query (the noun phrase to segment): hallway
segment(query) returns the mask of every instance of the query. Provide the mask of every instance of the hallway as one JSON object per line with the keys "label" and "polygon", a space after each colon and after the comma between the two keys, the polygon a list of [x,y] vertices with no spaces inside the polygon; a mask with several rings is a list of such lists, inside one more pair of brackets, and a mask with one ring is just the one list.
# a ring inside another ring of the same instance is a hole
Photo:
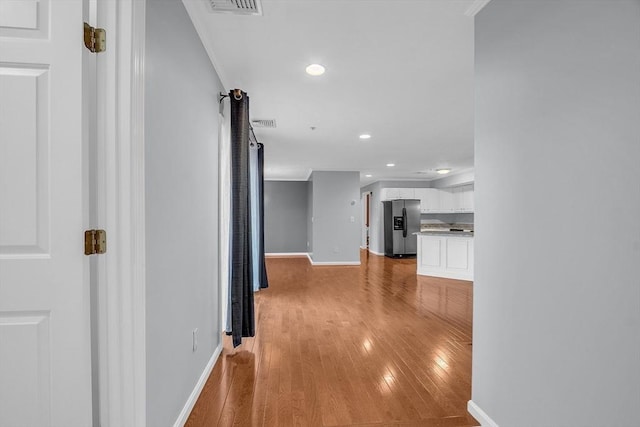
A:
{"label": "hallway", "polygon": [[224,349],[186,425],[191,426],[410,426],[459,427],[478,425],[465,411],[471,388],[471,346],[472,284],[468,282],[417,276],[415,259],[390,259],[361,252],[362,265],[358,267],[312,267],[306,258],[267,258],[270,288],[256,294],[257,335],[233,350],[228,336],[224,338]]}

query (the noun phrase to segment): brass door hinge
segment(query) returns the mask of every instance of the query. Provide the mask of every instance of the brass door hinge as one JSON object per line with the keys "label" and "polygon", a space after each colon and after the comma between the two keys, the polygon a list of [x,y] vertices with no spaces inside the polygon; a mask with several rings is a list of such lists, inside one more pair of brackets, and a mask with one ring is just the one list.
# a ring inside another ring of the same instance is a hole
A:
{"label": "brass door hinge", "polygon": [[104,254],[106,251],[106,230],[85,230],[85,255],[100,254]]}
{"label": "brass door hinge", "polygon": [[92,52],[97,53],[106,51],[106,30],[99,28],[95,28],[84,22],[84,43],[87,48]]}

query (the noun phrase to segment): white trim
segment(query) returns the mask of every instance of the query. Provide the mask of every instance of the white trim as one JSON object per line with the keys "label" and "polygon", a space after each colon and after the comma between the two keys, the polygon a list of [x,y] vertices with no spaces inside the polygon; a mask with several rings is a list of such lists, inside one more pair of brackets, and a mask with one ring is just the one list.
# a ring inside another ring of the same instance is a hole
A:
{"label": "white trim", "polygon": [[98,56],[98,134],[103,156],[104,167],[103,222],[108,234],[109,249],[103,260],[103,269],[99,286],[99,361],[100,425],[104,427],[126,426],[141,427],[146,425],[146,327],[144,165],[144,76],[145,0],[98,0],[98,26],[108,29],[109,49]]}
{"label": "white trim", "polygon": [[265,257],[308,257],[308,253],[304,252],[288,252],[283,253],[265,253]]}
{"label": "white trim", "polygon": [[464,14],[468,16],[473,17],[485,7],[490,1],[491,0],[474,0],[474,2],[465,10]]}
{"label": "white trim", "polygon": [[479,421],[482,427],[499,427],[499,425],[488,416],[476,403],[469,399],[467,406],[467,411],[478,421]]}
{"label": "white trim", "polygon": [[469,281],[473,281],[473,275],[463,272],[458,273],[450,271],[423,271],[427,269],[422,269],[418,266],[417,274],[422,276],[426,276],[444,278],[458,280]]}
{"label": "white trim", "polygon": [[358,266],[362,265],[360,261],[354,262],[318,262],[312,261],[311,264],[315,266]]}
{"label": "white trim", "polygon": [[183,408],[174,424],[174,427],[183,427],[186,422],[202,391],[223,349],[222,341],[215,350],[196,384]]}
{"label": "white trim", "polygon": [[129,89],[131,94],[130,155],[131,185],[129,199],[131,203],[130,213],[131,217],[130,241],[131,253],[131,279],[128,290],[131,296],[130,319],[124,319],[132,321],[130,336],[132,338],[131,357],[133,384],[132,398],[135,402],[132,414],[134,425],[145,426],[146,422],[146,269],[146,254],[145,167],[144,157],[145,149],[144,123],[145,111],[145,48],[146,26],[146,1],[133,0],[131,4],[132,10],[132,32],[131,37],[132,49],[130,63],[127,67],[132,77],[130,88],[121,88],[124,94]]}
{"label": "white trim", "polygon": [[311,254],[307,253],[307,257],[310,263],[315,266],[357,266],[361,265],[360,261],[354,262],[317,262],[312,259]]}
{"label": "white trim", "polygon": [[384,256],[384,253],[377,252],[371,249],[369,249],[369,252],[375,255],[380,256]]}
{"label": "white trim", "polygon": [[313,169],[308,169],[308,173],[306,179],[303,181],[309,181],[310,177],[311,178],[313,171]]}
{"label": "white trim", "polygon": [[265,177],[264,180],[266,182],[276,182],[280,181],[291,182],[308,182],[308,177],[307,179],[299,178],[269,178]]}

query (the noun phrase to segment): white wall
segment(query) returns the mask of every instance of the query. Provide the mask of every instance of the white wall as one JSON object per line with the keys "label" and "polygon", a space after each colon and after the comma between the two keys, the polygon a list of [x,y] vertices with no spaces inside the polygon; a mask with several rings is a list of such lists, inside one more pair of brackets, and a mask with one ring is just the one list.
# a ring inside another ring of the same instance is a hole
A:
{"label": "white wall", "polygon": [[342,172],[314,171],[312,175],[313,243],[313,252],[311,256],[314,262],[349,263],[360,263],[360,242],[361,220],[359,184],[359,172]]}
{"label": "white wall", "polygon": [[[472,400],[500,426],[640,426],[640,70],[640,1],[529,1],[493,0],[476,16],[475,253],[473,372]],[[580,213],[565,222],[568,213]]]}
{"label": "white wall", "polygon": [[[147,425],[152,426],[168,426],[174,423],[220,341],[220,316],[218,312],[218,230],[218,92],[223,89],[180,0],[147,1],[145,128],[146,196],[147,344]],[[199,345],[197,351],[192,351],[192,330],[199,329]]]}

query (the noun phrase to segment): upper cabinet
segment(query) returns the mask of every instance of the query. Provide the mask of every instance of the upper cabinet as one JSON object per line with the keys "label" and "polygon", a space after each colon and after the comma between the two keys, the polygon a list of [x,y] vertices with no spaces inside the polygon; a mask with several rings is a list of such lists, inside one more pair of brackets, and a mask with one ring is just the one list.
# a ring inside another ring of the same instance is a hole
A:
{"label": "upper cabinet", "polygon": [[389,200],[406,199],[418,199],[415,194],[415,190],[419,190],[412,188],[382,188],[381,191],[381,201]]}
{"label": "upper cabinet", "polygon": [[398,189],[399,193],[399,199],[414,199],[416,198],[415,193],[415,189],[413,188],[400,188]]}
{"label": "upper cabinet", "polygon": [[441,212],[466,213],[474,212],[474,197],[473,184],[469,184],[467,185],[459,186],[441,190],[440,197],[440,204]]}
{"label": "upper cabinet", "polygon": [[474,188],[473,184],[444,189],[428,188],[385,188],[381,189],[381,200],[412,199],[416,199],[420,200],[421,213],[470,213],[474,211]]}
{"label": "upper cabinet", "polygon": [[398,199],[399,197],[399,189],[395,188],[385,188],[381,189],[381,201],[392,200]]}
{"label": "upper cabinet", "polygon": [[440,199],[440,212],[445,213],[449,213],[456,212],[455,205],[455,201],[453,189],[441,189],[437,191],[439,191]]}
{"label": "upper cabinet", "polygon": [[433,188],[420,188],[415,190],[416,199],[420,199],[421,213],[432,213],[441,212],[440,201],[440,190]]}
{"label": "upper cabinet", "polygon": [[473,185],[465,185],[453,188],[453,208],[455,212],[474,212],[474,190]]}

